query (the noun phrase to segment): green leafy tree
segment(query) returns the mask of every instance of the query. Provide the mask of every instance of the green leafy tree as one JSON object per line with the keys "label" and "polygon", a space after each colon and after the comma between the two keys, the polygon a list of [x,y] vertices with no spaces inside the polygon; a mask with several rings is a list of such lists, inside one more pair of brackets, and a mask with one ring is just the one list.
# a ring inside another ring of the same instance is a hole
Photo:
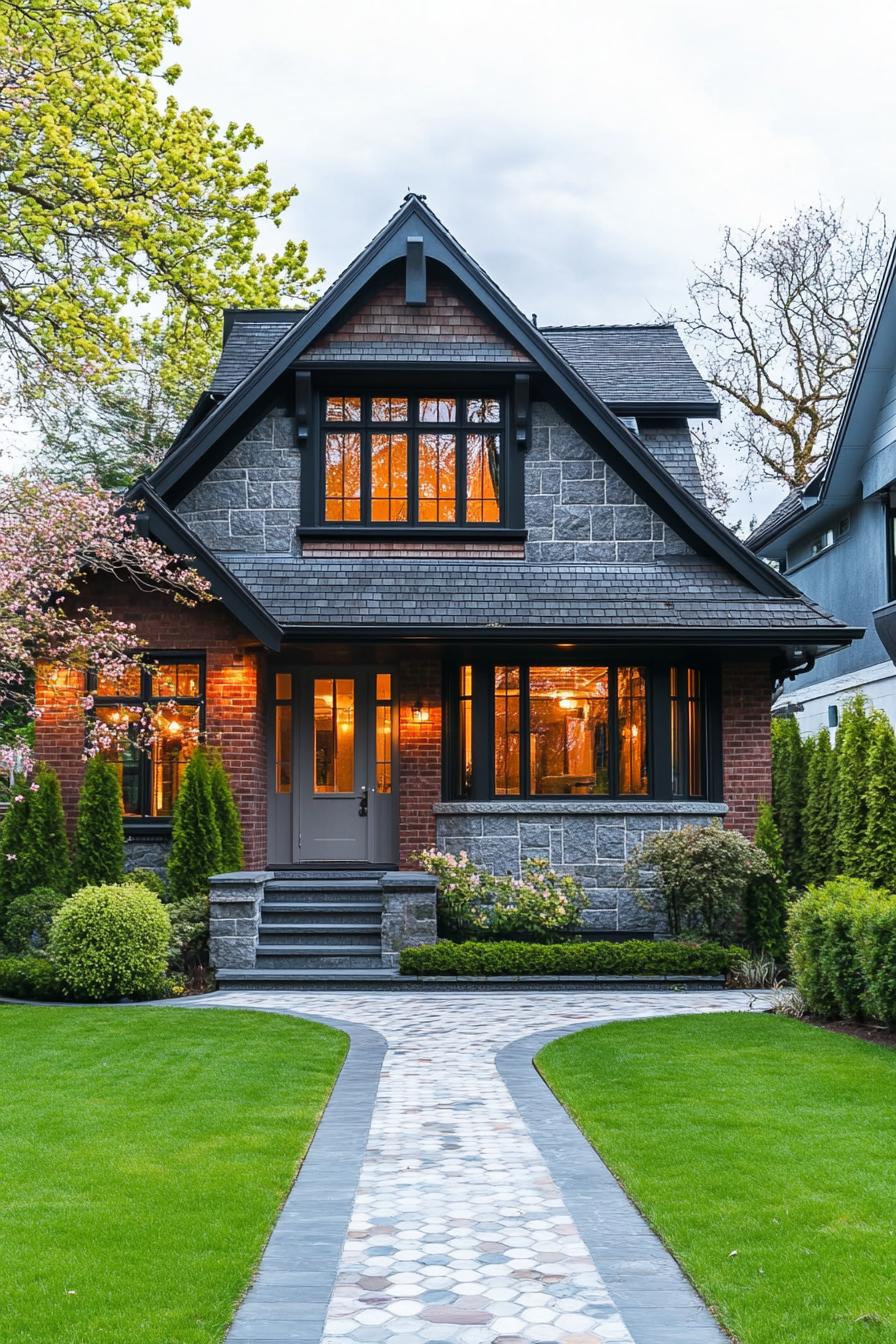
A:
{"label": "green leafy tree", "polygon": [[773,802],[774,819],[781,838],[784,865],[790,881],[795,887],[803,883],[802,861],[802,816],[805,799],[805,777],[804,746],[796,719],[792,716],[773,719],[772,730]]}
{"label": "green leafy tree", "polygon": [[231,790],[229,778],[220,756],[215,753],[210,760],[210,782],[216,817],[221,839],[221,859],[222,871],[229,872],[241,871],[243,863],[243,842],[240,816]]}
{"label": "green leafy tree", "polygon": [[172,814],[172,844],[168,867],[168,895],[172,904],[208,895],[209,878],[222,870],[222,845],[211,781],[211,772],[207,753],[201,747],[190,756]]}
{"label": "green leafy tree", "polygon": [[867,766],[867,813],[863,855],[863,876],[875,887],[891,890],[896,886],[896,736],[888,718],[882,711],[876,710],[871,717]]}
{"label": "green leafy tree", "polygon": [[834,861],[837,872],[845,876],[860,877],[864,869],[864,851],[867,827],[867,775],[871,725],[865,698],[859,694],[844,706],[836,739],[836,788],[837,810],[834,847]]}
{"label": "green leafy tree", "polygon": [[253,156],[262,143],[251,126],[217,125],[208,109],[181,106],[165,87],[175,85],[181,70],[164,62],[166,46],[178,43],[178,16],[189,0],[25,0],[0,7],[0,347],[28,404],[40,407],[47,391],[88,383],[100,389],[140,362],[140,352],[157,351],[159,397],[182,413],[207,384],[224,306],[270,306],[310,300],[321,275],[309,272],[305,242],[289,242],[269,256],[256,248],[261,225],[280,225],[296,191],[274,189],[267,165]]}
{"label": "green leafy tree", "polygon": [[820,885],[835,876],[835,839],[837,808],[837,763],[828,730],[823,727],[815,738],[807,773],[807,794],[803,817],[803,846],[804,878],[807,884]]}
{"label": "green leafy tree", "polygon": [[124,834],[120,787],[116,768],[110,760],[98,754],[88,760],[81,790],[75,833],[75,880],[77,886],[121,883],[124,875]]}
{"label": "green leafy tree", "polygon": [[22,895],[40,887],[47,887],[61,894],[68,894],[71,888],[71,871],[64,813],[58,776],[49,766],[41,763],[36,772],[25,824],[16,861],[12,865],[15,895]]}

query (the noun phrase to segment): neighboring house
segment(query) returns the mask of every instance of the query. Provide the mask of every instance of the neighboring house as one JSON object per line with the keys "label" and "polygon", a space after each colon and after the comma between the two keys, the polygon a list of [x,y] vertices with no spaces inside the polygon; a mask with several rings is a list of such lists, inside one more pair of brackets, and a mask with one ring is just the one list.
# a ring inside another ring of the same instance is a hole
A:
{"label": "neighboring house", "polygon": [[[247,868],[293,873],[287,891],[339,893],[333,873],[414,869],[414,853],[436,844],[507,872],[532,855],[581,878],[590,895],[589,924],[612,933],[650,924],[626,891],[623,864],[647,831],[718,817],[751,834],[759,801],[770,793],[769,716],[774,682],[816,655],[846,645],[851,633],[751,553],[705,509],[687,421],[719,412],[672,326],[542,328],[523,315],[443,227],[421,198],[414,195],[309,311],[229,313],[222,356],[212,384],[161,465],[132,491],[150,535],[175,551],[194,557],[221,601],[193,610],[105,581],[90,598],[135,621],[161,671],[96,689],[96,714],[121,717],[154,698],[160,727],[152,752],[121,762],[130,863],[160,863],[191,724],[221,748],[235,786],[245,828]],[[60,770],[69,809],[82,771],[81,686],[41,680],[38,750]],[[315,889],[297,887],[296,868],[314,873]]]}
{"label": "neighboring house", "polygon": [[783,712],[795,712],[803,733],[815,733],[821,726],[836,727],[843,702],[861,691],[896,722],[896,508],[896,246],[888,260],[878,297],[860,351],[828,462],[803,489],[793,491],[751,534],[746,545],[777,567],[813,601],[852,627],[864,627],[864,635],[817,665],[813,663],[785,687],[776,707]]}

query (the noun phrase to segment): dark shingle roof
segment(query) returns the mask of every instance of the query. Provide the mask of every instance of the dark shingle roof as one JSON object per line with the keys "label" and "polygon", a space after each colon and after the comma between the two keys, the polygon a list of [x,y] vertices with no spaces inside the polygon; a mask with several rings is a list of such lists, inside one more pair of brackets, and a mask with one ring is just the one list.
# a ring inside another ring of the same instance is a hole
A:
{"label": "dark shingle roof", "polygon": [[803,513],[802,498],[802,491],[794,488],[748,536],[745,544],[755,552],[760,552],[763,546],[773,540]]}
{"label": "dark shingle roof", "polygon": [[[672,412],[683,406],[705,406],[707,415],[718,405],[692,362],[674,326],[567,327],[543,328],[542,333],[600,397],[614,407],[647,405]],[[303,313],[268,313],[255,316],[235,314],[210,390],[217,395],[224,395],[234,389],[283,335],[301,321]],[[444,357],[444,350],[435,353]]]}
{"label": "dark shingle roof", "polygon": [[698,372],[673,324],[637,326],[600,326],[542,327],[541,332],[580,374],[594,391],[611,406],[647,405],[672,409],[683,405],[705,406],[708,416],[716,412],[717,400]]}
{"label": "dark shingle roof", "polygon": [[499,561],[349,557],[308,558],[268,555],[231,555],[220,557],[282,626],[385,626],[397,629],[424,625],[454,629],[527,628],[655,629],[659,632],[726,630],[747,635],[752,631],[821,631],[835,641],[843,625],[801,597],[763,597],[715,561],[685,556],[649,565],[580,566]]}

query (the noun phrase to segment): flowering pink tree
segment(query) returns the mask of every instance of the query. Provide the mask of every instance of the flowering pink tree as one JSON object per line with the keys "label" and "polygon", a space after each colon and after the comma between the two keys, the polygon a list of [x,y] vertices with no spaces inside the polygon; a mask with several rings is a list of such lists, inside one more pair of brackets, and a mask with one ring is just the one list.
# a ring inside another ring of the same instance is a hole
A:
{"label": "flowering pink tree", "polygon": [[[168,592],[175,601],[191,605],[211,598],[208,584],[193,568],[138,532],[136,514],[123,507],[120,498],[94,485],[64,485],[45,479],[19,475],[0,477],[0,701],[21,707],[24,716],[36,714],[30,689],[38,663],[46,662],[63,671],[82,673],[89,669],[116,681],[140,658],[141,641],[133,623],[116,620],[97,606],[81,599],[92,575],[103,574],[132,583],[141,592]],[[0,767],[5,775],[13,771],[27,773],[32,762],[24,736],[0,746]],[[87,696],[85,710],[92,706]]]}

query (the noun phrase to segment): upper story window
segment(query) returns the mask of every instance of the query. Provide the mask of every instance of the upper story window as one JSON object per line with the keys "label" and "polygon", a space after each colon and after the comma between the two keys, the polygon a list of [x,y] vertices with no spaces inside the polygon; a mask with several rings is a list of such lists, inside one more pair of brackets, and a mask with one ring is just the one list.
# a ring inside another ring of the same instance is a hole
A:
{"label": "upper story window", "polygon": [[504,400],[498,395],[332,395],[324,397],[323,452],[323,522],[335,524],[474,525],[501,525],[504,512]]}

